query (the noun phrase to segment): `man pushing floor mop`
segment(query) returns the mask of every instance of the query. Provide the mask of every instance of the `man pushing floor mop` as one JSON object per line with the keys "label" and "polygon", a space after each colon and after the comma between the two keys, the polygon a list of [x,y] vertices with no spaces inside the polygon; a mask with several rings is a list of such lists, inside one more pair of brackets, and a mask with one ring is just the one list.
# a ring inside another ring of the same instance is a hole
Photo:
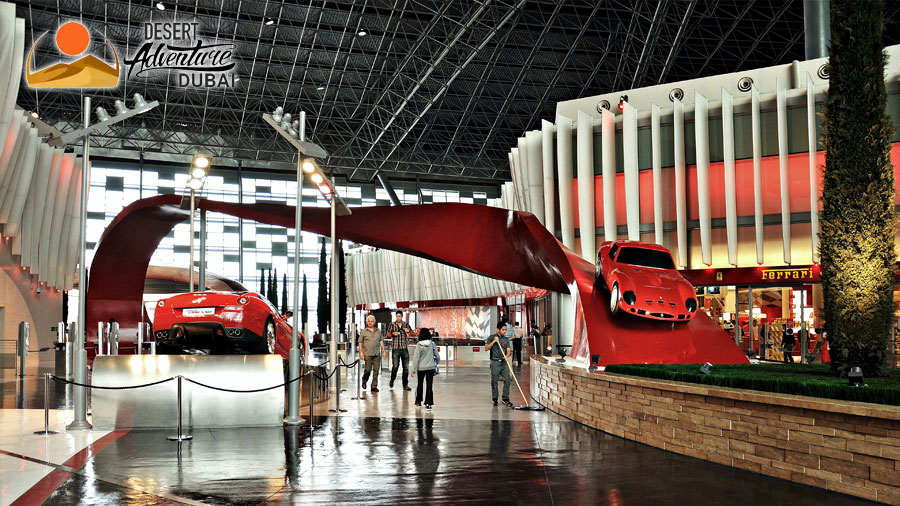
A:
{"label": "man pushing floor mop", "polygon": [[525,403],[528,401],[512,371],[510,360],[512,353],[510,338],[506,337],[507,324],[502,321],[497,324],[497,332],[489,337],[485,350],[490,353],[492,399],[494,407],[498,405],[498,380],[502,377],[504,382],[502,402],[513,409],[541,411],[544,407],[536,408],[525,406],[516,407],[510,402],[509,393],[511,378],[514,379]]}

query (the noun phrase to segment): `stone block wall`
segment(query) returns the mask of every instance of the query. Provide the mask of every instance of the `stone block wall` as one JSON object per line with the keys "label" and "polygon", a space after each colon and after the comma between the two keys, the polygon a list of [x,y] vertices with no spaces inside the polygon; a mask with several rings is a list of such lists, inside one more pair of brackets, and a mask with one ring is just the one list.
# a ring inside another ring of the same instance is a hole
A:
{"label": "stone block wall", "polygon": [[531,395],[549,409],[575,421],[611,434],[689,456],[851,495],[900,506],[900,408],[873,404],[830,400],[600,373],[548,362],[542,357],[531,356]]}

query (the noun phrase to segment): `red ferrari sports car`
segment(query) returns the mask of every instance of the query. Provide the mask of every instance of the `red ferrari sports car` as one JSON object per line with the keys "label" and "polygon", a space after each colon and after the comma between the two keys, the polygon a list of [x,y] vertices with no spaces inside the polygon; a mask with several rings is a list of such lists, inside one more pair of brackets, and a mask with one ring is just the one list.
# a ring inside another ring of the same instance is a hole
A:
{"label": "red ferrari sports car", "polygon": [[618,240],[601,243],[596,265],[596,276],[603,279],[610,293],[610,309],[613,314],[622,311],[647,318],[670,321],[691,321],[698,307],[694,287],[676,269],[671,253],[665,247],[655,244],[636,241]]}
{"label": "red ferrari sports car", "polygon": [[[287,359],[291,345],[291,331],[290,318],[279,314],[278,310],[264,297],[254,292],[211,292],[181,294],[158,301],[153,322],[154,334],[157,341],[157,352],[163,354],[220,354],[233,353],[266,354],[278,353]],[[302,333],[298,332],[299,345],[305,348],[305,340]]]}

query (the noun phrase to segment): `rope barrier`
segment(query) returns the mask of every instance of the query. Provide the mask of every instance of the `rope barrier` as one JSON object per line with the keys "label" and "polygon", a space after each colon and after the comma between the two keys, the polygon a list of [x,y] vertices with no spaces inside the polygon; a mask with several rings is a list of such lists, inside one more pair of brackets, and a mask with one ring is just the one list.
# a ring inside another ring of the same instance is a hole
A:
{"label": "rope barrier", "polygon": [[94,389],[109,390],[124,390],[142,388],[156,385],[170,381],[175,380],[177,377],[172,377],[154,382],[140,385],[124,386],[103,386],[84,384],[58,377],[54,375],[50,377],[56,382]]}
{"label": "rope barrier", "polygon": [[293,379],[278,385],[263,388],[246,390],[229,389],[225,388],[211,386],[189,378],[187,377],[183,377],[184,380],[202,387],[213,390],[234,393],[256,393],[275,389],[287,386],[289,384],[293,383],[310,374],[315,374],[312,372],[308,372]]}
{"label": "rope barrier", "polygon": [[[233,393],[256,393],[281,388],[298,381],[305,376],[312,375],[323,381],[329,379],[334,373],[324,378],[321,377],[312,370],[283,383],[269,387],[246,390],[229,389],[210,385],[194,380],[188,377],[182,376],[184,380],[202,387],[214,390]],[[51,379],[57,382],[67,384],[93,389],[110,390],[122,390],[135,389],[158,385],[170,381],[177,379],[178,375],[154,382],[139,385],[125,386],[104,386],[84,384],[51,375]]]}

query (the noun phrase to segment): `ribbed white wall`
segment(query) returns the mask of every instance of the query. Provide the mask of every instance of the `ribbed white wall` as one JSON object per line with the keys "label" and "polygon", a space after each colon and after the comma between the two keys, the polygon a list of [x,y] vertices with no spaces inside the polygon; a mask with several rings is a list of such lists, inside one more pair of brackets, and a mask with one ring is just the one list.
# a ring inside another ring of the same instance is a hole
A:
{"label": "ribbed white wall", "polygon": [[378,250],[369,252],[347,255],[346,259],[348,296],[350,305],[387,302],[396,302],[494,297],[514,292],[523,288],[519,285],[490,278],[428,260],[389,250]]}
{"label": "ribbed white wall", "polygon": [[18,261],[20,266],[28,271],[33,282],[42,282],[47,286],[65,289],[72,289],[78,259],[80,159],[77,164],[74,155],[64,155],[62,150],[51,148],[40,138],[29,114],[15,107],[15,98],[18,92],[23,71],[24,39],[25,33],[24,20],[15,18],[15,8],[12,4],[0,2],[0,137],[0,222],[6,246]]}

